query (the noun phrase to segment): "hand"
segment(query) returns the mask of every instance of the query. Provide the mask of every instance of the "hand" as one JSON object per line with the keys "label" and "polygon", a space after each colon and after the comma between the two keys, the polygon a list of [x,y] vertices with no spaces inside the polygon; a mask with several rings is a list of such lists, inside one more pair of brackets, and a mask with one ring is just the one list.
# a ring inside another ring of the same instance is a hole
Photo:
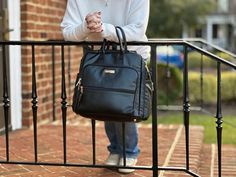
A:
{"label": "hand", "polygon": [[103,31],[102,26],[101,16],[101,12],[92,12],[94,13],[89,13],[86,17],[85,19],[87,24],[87,27],[90,31],[91,32],[99,33]]}

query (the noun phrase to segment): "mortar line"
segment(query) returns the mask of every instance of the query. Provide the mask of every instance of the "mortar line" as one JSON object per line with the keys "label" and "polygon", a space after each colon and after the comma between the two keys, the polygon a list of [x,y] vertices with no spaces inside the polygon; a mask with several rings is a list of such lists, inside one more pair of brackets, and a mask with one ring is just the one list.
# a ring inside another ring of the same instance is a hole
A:
{"label": "mortar line", "polygon": [[210,177],[214,177],[214,169],[215,155],[215,145],[213,144],[210,146],[212,147],[211,150],[211,158],[212,156],[211,160],[211,164],[210,173]]}

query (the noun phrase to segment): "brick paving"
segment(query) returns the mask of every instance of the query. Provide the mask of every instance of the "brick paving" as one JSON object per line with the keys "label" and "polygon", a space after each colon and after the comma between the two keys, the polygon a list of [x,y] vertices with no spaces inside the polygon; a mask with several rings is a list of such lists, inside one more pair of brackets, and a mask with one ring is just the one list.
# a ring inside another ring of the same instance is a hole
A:
{"label": "brick paving", "polygon": [[[200,173],[203,177],[210,177],[217,176],[218,174],[218,168],[217,146],[214,144],[210,145],[204,145],[202,149],[202,153],[201,156],[199,169]],[[236,175],[236,147],[231,145],[224,145],[222,151],[222,176],[227,177],[235,177]]]}
{"label": "brick paving", "polygon": [[[0,177],[149,177],[153,176],[151,171],[136,170],[134,174],[124,175],[119,173],[114,169],[70,167],[40,166],[18,165],[12,165],[0,164]],[[185,166],[185,161],[184,130],[182,126],[177,126],[171,125],[167,126],[159,125],[158,130],[159,134],[158,138],[159,144],[158,143],[159,165],[162,166]],[[89,123],[81,124],[71,123],[67,128],[67,163],[92,164],[92,150],[91,127]],[[50,162],[63,163],[63,154],[62,131],[62,126],[57,124],[55,125],[46,125],[38,127],[38,162]],[[11,132],[10,136],[10,161],[21,161],[25,162],[34,161],[33,136],[33,130],[30,129]],[[202,148],[203,144],[203,127],[192,126],[190,129],[190,167],[193,172],[199,172],[203,174],[203,176],[208,176],[207,172],[204,172],[204,165],[200,163],[203,153],[211,154],[208,149]],[[137,165],[150,166],[152,165],[152,130],[150,125],[143,125],[139,129],[140,139],[139,143],[141,150],[138,163]],[[108,154],[106,148],[108,141],[105,135],[103,124],[99,123],[96,128],[96,164],[102,165]],[[228,164],[224,166],[226,170],[222,171],[226,174],[230,171],[231,176],[235,170],[236,164],[235,158],[231,158],[236,151],[233,147],[229,154],[227,149],[225,158],[229,158]],[[179,177],[190,176],[184,173],[172,173],[162,170],[158,177]],[[4,136],[0,136],[0,160],[5,160],[5,145]],[[216,175],[217,171],[213,173]]]}

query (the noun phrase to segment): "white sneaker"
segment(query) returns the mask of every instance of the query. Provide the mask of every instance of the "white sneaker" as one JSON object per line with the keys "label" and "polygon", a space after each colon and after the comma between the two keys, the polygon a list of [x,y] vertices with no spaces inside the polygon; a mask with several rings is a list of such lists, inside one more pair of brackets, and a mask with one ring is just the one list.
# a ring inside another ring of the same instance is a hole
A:
{"label": "white sneaker", "polygon": [[[137,162],[137,158],[126,158],[126,166],[129,167],[134,167],[135,166]],[[131,173],[135,171],[135,169],[118,169],[119,172],[124,173]],[[120,166],[124,166],[124,158],[120,158],[119,166],[120,164]]]}
{"label": "white sneaker", "polygon": [[120,158],[119,154],[110,154],[107,159],[105,163],[107,165],[118,165],[119,163]]}

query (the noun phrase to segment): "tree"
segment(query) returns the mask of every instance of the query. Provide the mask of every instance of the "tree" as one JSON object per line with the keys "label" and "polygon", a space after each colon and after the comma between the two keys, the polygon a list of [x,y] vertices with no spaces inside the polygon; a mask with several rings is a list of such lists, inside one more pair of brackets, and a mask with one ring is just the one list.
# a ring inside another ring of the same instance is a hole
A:
{"label": "tree", "polygon": [[204,17],[215,9],[215,0],[150,0],[151,4],[149,24],[147,33],[148,37],[160,37],[164,38],[171,37],[181,37],[182,32],[183,30],[183,26],[186,25],[191,28],[195,27],[199,24],[198,20]]}

